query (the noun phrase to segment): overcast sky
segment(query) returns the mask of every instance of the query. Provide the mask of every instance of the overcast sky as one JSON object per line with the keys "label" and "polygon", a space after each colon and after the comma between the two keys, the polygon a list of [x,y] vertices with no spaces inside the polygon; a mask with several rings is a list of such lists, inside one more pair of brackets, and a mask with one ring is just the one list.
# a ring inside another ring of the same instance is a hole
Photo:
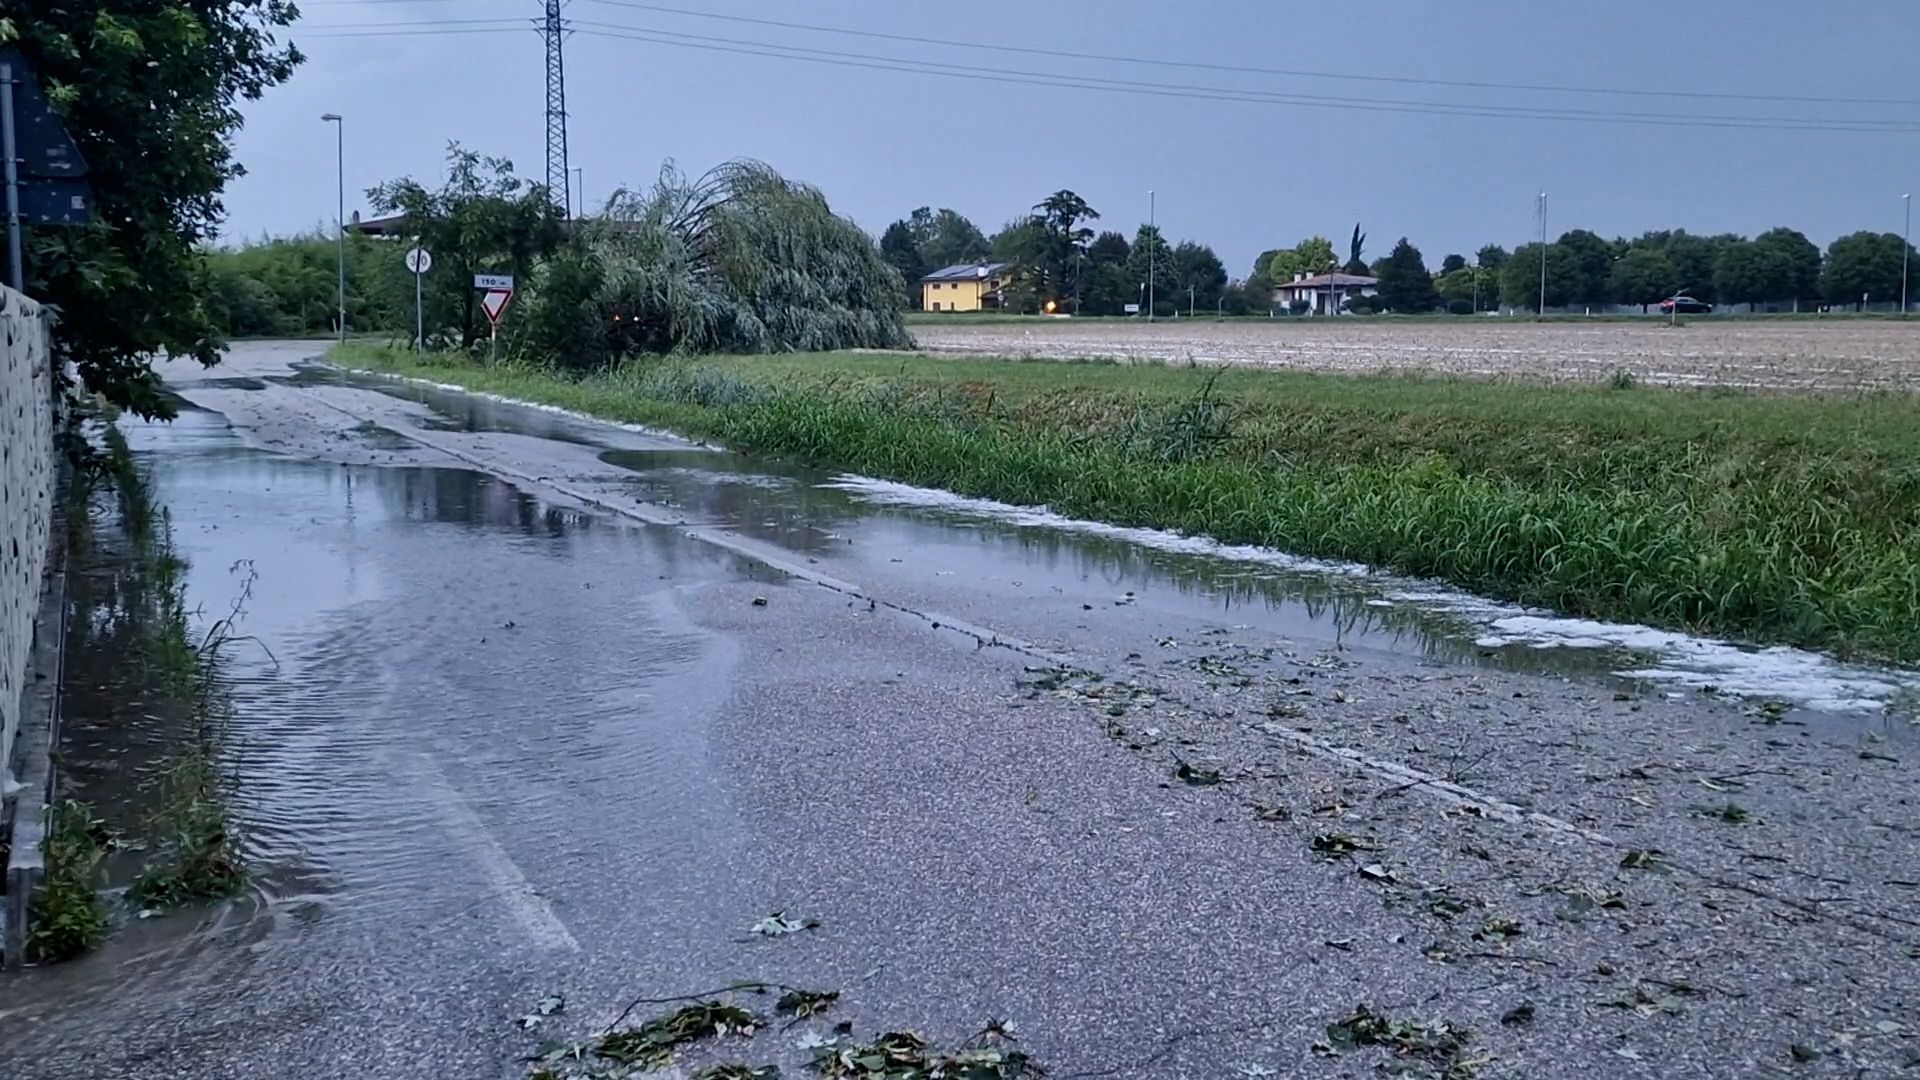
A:
{"label": "overcast sky", "polygon": [[[989,233],[1058,187],[1072,188],[1128,235],[1146,216],[1150,188],[1166,235],[1211,243],[1239,278],[1259,251],[1323,233],[1341,250],[1356,220],[1369,234],[1370,259],[1406,234],[1435,266],[1446,252],[1522,242],[1536,230],[1535,193],[1548,191],[1550,232],[1581,226],[1611,236],[1662,227],[1753,233],[1785,223],[1824,243],[1854,229],[1901,230],[1901,195],[1920,185],[1920,108],[1856,103],[1861,99],[1914,100],[1920,5],[1907,0],[1709,0],[1576,6],[1535,0],[1375,0],[1365,5],[1233,0],[1180,5],[1158,0],[914,3],[897,0],[660,0],[681,9],[954,41],[1193,63],[1413,79],[1850,99],[1837,104],[1581,94],[1275,75],[955,48],[664,13],[606,0],[570,0],[577,33],[566,42],[572,155],[592,205],[618,184],[645,184],[668,157],[693,172],[732,157],[755,157],[823,189],[835,208],[875,233],[919,205],[959,209]],[[364,207],[364,188],[397,175],[437,181],[447,140],[513,159],[525,176],[544,176],[544,67],[533,29],[486,32],[467,20],[536,16],[540,0],[306,0],[293,37],[309,58],[290,83],[247,105],[237,153],[250,172],[228,191],[227,239],[316,228],[334,217],[334,140],[320,113],[345,114],[348,211]],[[1667,127],[1156,96],[857,67],[876,62],[920,68],[935,63],[1223,91],[1488,107],[1638,113],[1670,118],[1737,116],[1820,124],[1882,120],[1910,124],[1908,132]],[[823,63],[601,36],[616,24],[728,48],[798,47],[847,54]],[[424,21],[432,34],[331,36],[321,27]]]}

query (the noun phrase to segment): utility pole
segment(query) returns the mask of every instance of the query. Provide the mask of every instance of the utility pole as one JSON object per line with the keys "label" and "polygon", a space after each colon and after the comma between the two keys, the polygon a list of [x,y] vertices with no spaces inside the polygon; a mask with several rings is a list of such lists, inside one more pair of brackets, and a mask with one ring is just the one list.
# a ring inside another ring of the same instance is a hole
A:
{"label": "utility pole", "polygon": [[1911,193],[1902,196],[1905,210],[1905,224],[1903,228],[1903,255],[1901,305],[1901,311],[1903,318],[1908,312],[1908,288],[1911,245]]}
{"label": "utility pole", "polygon": [[585,218],[585,203],[584,172],[582,167],[573,167],[572,172],[573,176],[578,208],[577,218]]}
{"label": "utility pole", "polygon": [[1149,271],[1147,283],[1147,318],[1150,323],[1154,318],[1154,259],[1158,239],[1155,210],[1155,191],[1150,188],[1149,195],[1150,202],[1149,243]]}
{"label": "utility pole", "polygon": [[1540,246],[1541,251],[1539,306],[1538,315],[1544,319],[1547,275],[1547,193],[1543,191],[1539,194]]}
{"label": "utility pole", "polygon": [[544,0],[544,14],[541,30],[545,45],[546,71],[546,177],[550,200],[566,215],[572,204],[569,186],[568,149],[563,48],[566,24],[562,18],[563,0]]}
{"label": "utility pole", "polygon": [[338,340],[344,344],[347,331],[347,319],[344,284],[345,277],[346,245],[344,223],[344,123],[341,114],[327,113],[322,115],[321,120],[336,125],[337,147],[337,211],[336,226],[337,250],[337,320]]}

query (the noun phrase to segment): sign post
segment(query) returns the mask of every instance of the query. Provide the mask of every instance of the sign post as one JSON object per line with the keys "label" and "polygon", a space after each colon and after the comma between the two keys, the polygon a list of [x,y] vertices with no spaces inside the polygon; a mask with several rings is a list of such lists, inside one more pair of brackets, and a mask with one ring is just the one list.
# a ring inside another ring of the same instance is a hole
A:
{"label": "sign post", "polygon": [[24,292],[22,229],[24,224],[83,224],[90,220],[91,190],[85,178],[88,168],[59,117],[52,111],[23,56],[11,47],[0,48],[0,155],[4,155],[5,212],[7,216],[9,284]]}
{"label": "sign post", "polygon": [[20,199],[14,108],[14,66],[9,63],[0,63],[0,153],[4,154],[5,199],[7,218],[9,265],[9,284],[17,291],[24,292]]}
{"label": "sign post", "polygon": [[422,285],[424,275],[431,269],[432,259],[429,252],[416,244],[405,256],[405,266],[416,278],[416,351],[424,352]]}
{"label": "sign post", "polygon": [[490,359],[497,359],[497,335],[500,322],[514,295],[514,278],[509,275],[474,274],[474,288],[482,292],[482,307],[490,322]]}

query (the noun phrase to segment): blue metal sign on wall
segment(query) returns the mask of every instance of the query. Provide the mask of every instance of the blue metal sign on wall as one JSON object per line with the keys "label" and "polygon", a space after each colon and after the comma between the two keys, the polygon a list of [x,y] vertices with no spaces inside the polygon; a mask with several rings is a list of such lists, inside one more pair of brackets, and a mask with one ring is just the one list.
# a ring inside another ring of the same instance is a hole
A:
{"label": "blue metal sign on wall", "polygon": [[53,111],[28,63],[16,49],[0,46],[0,66],[10,69],[12,77],[12,119],[21,217],[26,223],[48,225],[83,225],[91,219],[92,193],[86,178],[88,166],[59,116]]}

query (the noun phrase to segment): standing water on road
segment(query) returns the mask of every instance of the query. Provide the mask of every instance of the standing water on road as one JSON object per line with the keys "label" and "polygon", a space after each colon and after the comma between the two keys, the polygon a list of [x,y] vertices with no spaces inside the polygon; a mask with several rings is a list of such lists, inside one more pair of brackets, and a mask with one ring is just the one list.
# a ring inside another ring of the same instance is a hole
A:
{"label": "standing water on road", "polygon": [[[439,389],[309,368],[239,363],[240,371],[174,383],[189,406],[173,424],[128,424],[129,441],[167,508],[202,627],[256,573],[240,628],[262,647],[233,652],[229,761],[254,880],[240,900],[130,922],[92,956],[0,980],[0,1064],[61,1062],[45,1076],[136,1075],[155,1054],[208,1075],[272,1075],[350,1063],[363,1075],[521,1076],[529,1037],[513,1020],[555,995],[578,1030],[609,1023],[623,1001],[771,977],[841,989],[866,1023],[962,1030],[1014,1008],[1053,1061],[1126,1066],[1138,1022],[1204,1002],[1241,1036],[1190,1040],[1148,1075],[1219,1075],[1227,1062],[1289,1059],[1337,1018],[1306,1010],[1266,1019],[1272,1000],[1352,1003],[1389,984],[1471,1014],[1488,984],[1469,966],[1392,954],[1387,943],[1428,939],[1434,880],[1485,893],[1518,879],[1520,895],[1445,902],[1529,914],[1527,943],[1570,972],[1619,961],[1550,910],[1567,882],[1619,871],[1619,843],[1683,853],[1728,880],[1747,864],[1731,821],[1789,824],[1767,856],[1807,870],[1767,886],[1803,906],[1825,898],[1837,849],[1863,884],[1826,916],[1873,920],[1905,880],[1903,846],[1853,803],[1898,803],[1905,728],[1882,713],[1911,677],[1787,650],[1751,650],[1627,627],[1577,624],[1339,565],[749,459],[649,432]],[[1711,933],[1682,896],[1652,893],[1618,916],[1666,956]],[[1798,954],[1763,933],[1760,957],[1718,953],[1714,964],[1805,962],[1795,978],[1837,994],[1825,938]],[[80,723],[82,757],[134,760],[142,726]],[[1309,845],[1372,844],[1395,838],[1357,880]],[[823,926],[775,945],[744,930],[780,911]],[[1742,708],[1677,688],[1708,681],[1797,706]],[[1337,951],[1275,923],[1278,909],[1332,928]],[[1553,843],[1444,832],[1509,826]],[[1760,901],[1750,892],[1712,893],[1715,914]],[[1619,888],[1679,890],[1683,879],[1646,875]],[[1104,985],[1106,1008],[1089,1021],[1083,995]],[[1250,986],[1248,1004],[1216,999],[1226,983]],[[1714,825],[1692,811],[1714,790]]]}

